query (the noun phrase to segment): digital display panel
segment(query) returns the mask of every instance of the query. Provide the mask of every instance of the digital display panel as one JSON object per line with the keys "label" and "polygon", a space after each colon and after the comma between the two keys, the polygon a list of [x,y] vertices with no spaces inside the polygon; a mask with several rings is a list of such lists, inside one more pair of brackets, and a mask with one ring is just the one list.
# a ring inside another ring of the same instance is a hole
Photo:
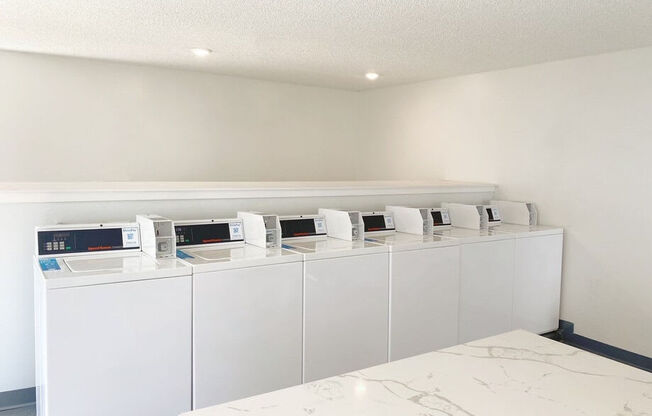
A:
{"label": "digital display panel", "polygon": [[433,220],[433,225],[436,226],[440,225],[444,225],[443,219],[442,216],[441,211],[431,211],[431,213]]}
{"label": "digital display panel", "polygon": [[490,208],[486,208],[486,209],[488,216],[488,220],[491,222],[495,221],[494,215],[493,214],[493,210]]}
{"label": "digital display panel", "polygon": [[37,236],[38,242],[38,249],[39,255],[64,254],[90,252],[98,252],[127,249],[132,247],[125,247],[123,244],[123,232],[122,228],[108,228],[104,229],[70,230],[39,231]]}
{"label": "digital display panel", "polygon": [[387,229],[384,215],[381,214],[377,215],[369,215],[363,216],[364,228],[365,232],[386,230]]}
{"label": "digital display panel", "polygon": [[315,221],[313,217],[308,219],[289,219],[285,220],[281,219],[280,223],[282,232],[282,238],[287,238],[319,235],[323,235],[326,233],[317,233],[315,227]]}
{"label": "digital display panel", "polygon": [[241,239],[237,240],[231,240],[231,232],[229,223],[212,223],[208,224],[203,224],[183,225],[175,226],[175,230],[177,246],[199,245],[204,244],[221,243],[233,241],[241,241]]}

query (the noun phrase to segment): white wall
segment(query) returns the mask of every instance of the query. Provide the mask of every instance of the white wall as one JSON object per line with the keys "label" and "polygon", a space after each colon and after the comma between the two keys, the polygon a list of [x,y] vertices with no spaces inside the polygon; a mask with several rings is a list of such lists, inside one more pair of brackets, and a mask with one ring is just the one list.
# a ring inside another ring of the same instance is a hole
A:
{"label": "white wall", "polygon": [[[206,73],[79,59],[5,52],[0,53],[0,181],[131,181],[326,180],[353,179],[356,167],[353,152],[349,150],[356,137],[355,92],[218,76]],[[206,206],[215,206],[215,202],[196,201],[184,210],[170,211],[161,203],[148,203],[0,205],[4,236],[0,247],[0,392],[33,386],[33,316],[31,264],[33,226],[48,223],[123,220],[131,218],[137,212],[168,212],[178,217],[207,216]],[[223,215],[234,215],[232,210]]]}
{"label": "white wall", "polygon": [[365,113],[364,146],[373,150],[367,159],[376,161],[362,166],[361,178],[441,178],[499,183],[498,197],[534,201],[539,205],[541,223],[562,225],[566,228],[562,296],[562,319],[575,322],[577,333],[652,357],[652,48],[641,49],[370,91],[363,94]]}
{"label": "white wall", "polygon": [[[358,93],[346,91],[218,76],[206,73],[79,59],[0,52],[0,182],[31,181],[211,181],[352,180],[357,170]],[[33,290],[31,265],[34,226],[46,224],[121,221],[132,219],[136,213],[153,212],[179,219],[231,216],[239,209],[256,209],[281,213],[313,212],[321,206],[335,206],[377,210],[389,202],[412,201],[416,204],[438,204],[440,195],[278,199],[135,201],[16,204],[0,204],[3,237],[0,241],[0,392],[34,386]],[[449,199],[476,201],[491,194],[450,194]]]}
{"label": "white wall", "polygon": [[0,138],[3,150],[0,154],[0,181],[155,180],[159,181],[292,180],[324,180],[353,179],[354,153],[348,150],[356,136],[355,92],[219,76],[206,73],[88,60],[5,52],[0,52]]}
{"label": "white wall", "polygon": [[[652,145],[652,48],[409,85],[360,93],[216,76],[210,74],[104,62],[0,52],[0,181],[159,180],[303,180],[444,178],[497,183],[501,197],[537,201],[542,222],[566,227],[562,317],[575,322],[581,334],[643,354],[652,355],[652,210],[652,175],[649,164]],[[0,205],[4,237],[0,249],[0,392],[33,386],[33,333],[31,263],[33,225],[49,223],[124,219],[138,212],[156,212],[178,218],[230,214],[241,207],[300,212],[326,204],[374,209],[397,199],[349,198],[345,200],[303,199],[289,206],[287,200],[99,203]],[[402,196],[402,203],[433,204],[440,200],[414,200]],[[249,159],[238,160],[238,152]]]}

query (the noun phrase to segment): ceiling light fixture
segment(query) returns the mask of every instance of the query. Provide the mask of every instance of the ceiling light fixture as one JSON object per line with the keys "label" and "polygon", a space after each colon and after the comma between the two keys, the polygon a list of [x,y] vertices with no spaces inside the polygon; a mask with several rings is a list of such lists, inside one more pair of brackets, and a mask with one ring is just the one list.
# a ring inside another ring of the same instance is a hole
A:
{"label": "ceiling light fixture", "polygon": [[379,74],[374,72],[369,72],[365,74],[365,77],[369,80],[373,81],[379,78]]}
{"label": "ceiling light fixture", "polygon": [[195,56],[200,57],[205,57],[212,53],[212,50],[205,48],[194,48],[190,50]]}

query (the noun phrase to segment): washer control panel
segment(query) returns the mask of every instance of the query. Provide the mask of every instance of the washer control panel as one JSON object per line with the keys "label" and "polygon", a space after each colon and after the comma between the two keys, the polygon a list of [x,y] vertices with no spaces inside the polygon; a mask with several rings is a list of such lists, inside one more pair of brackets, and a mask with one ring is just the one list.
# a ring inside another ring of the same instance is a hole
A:
{"label": "washer control panel", "polygon": [[395,231],[394,218],[392,213],[387,211],[377,211],[373,212],[363,212],[362,215],[364,226],[364,233],[374,232],[391,231]]}
{"label": "washer control panel", "polygon": [[447,228],[451,226],[451,222],[449,213],[447,208],[434,208],[430,211],[433,221],[433,229]]}
{"label": "washer control panel", "polygon": [[232,219],[220,220],[210,219],[212,220],[192,221],[181,221],[174,224],[177,247],[211,244],[216,244],[236,242],[244,242],[243,224],[241,219]]}
{"label": "washer control panel", "polygon": [[140,249],[139,228],[137,224],[118,226],[98,224],[98,225],[85,228],[68,228],[56,226],[52,227],[45,227],[37,229],[37,255],[51,255],[101,252],[132,249]]}
{"label": "washer control panel", "polygon": [[485,205],[484,208],[486,212],[487,216],[487,225],[490,227],[500,225],[502,221],[501,215],[499,209],[496,205]]}
{"label": "washer control panel", "polygon": [[282,216],[279,218],[281,227],[281,238],[283,239],[290,238],[327,236],[326,221],[323,215],[300,215],[298,216]]}

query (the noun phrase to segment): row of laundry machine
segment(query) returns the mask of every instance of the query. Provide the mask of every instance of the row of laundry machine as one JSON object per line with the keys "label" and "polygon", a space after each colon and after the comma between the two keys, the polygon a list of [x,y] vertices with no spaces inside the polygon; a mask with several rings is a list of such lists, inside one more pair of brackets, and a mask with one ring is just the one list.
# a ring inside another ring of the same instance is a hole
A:
{"label": "row of laundry machine", "polygon": [[542,334],[555,329],[558,325],[563,229],[538,226],[534,204],[493,200],[489,205],[443,204],[438,208],[388,207],[375,213],[321,208],[317,214],[285,216],[239,211],[237,218],[176,221],[153,215],[137,217],[136,223],[46,226],[36,228],[35,285],[37,409],[40,415],[170,415],[347,372],[519,328]]}

